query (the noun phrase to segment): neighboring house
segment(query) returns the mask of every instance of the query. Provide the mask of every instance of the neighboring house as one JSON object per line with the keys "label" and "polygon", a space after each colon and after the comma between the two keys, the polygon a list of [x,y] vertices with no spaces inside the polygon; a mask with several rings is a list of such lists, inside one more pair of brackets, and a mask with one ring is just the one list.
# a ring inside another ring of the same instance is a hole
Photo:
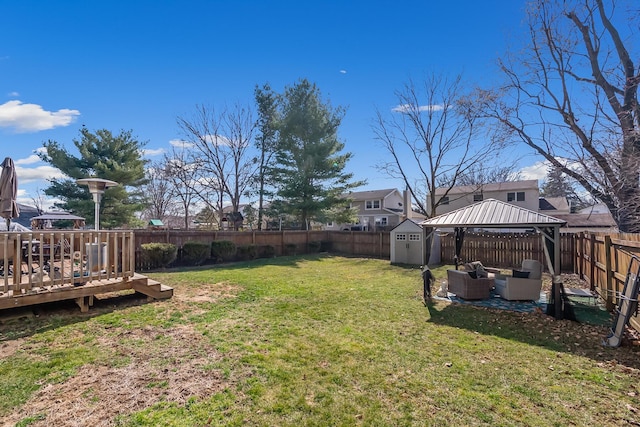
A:
{"label": "neighboring house", "polygon": [[584,231],[601,232],[618,232],[617,224],[605,204],[600,204],[583,209],[575,213],[571,213],[571,207],[565,198],[548,198],[540,197],[540,211],[559,219],[566,221],[566,226],[560,229],[564,232],[580,232]]}
{"label": "neighboring house", "polygon": [[244,208],[248,205],[238,205],[238,211],[234,213],[232,206],[225,206],[223,209],[223,215],[221,219],[221,230],[239,230],[243,229],[244,222],[244,218],[243,214]]}
{"label": "neighboring house", "polygon": [[389,230],[396,226],[408,216],[405,213],[406,206],[410,206],[410,203],[405,203],[405,199],[400,191],[396,189],[384,189],[380,190],[376,190],[352,192],[344,196],[352,200],[350,207],[356,209],[357,213],[357,221],[353,224],[339,224],[331,223],[326,225],[324,229],[331,230],[343,230],[376,231]]}
{"label": "neighboring house", "polygon": [[[438,200],[442,199],[441,203],[436,209],[436,215],[447,213],[484,200],[491,199],[507,202],[526,209],[534,211],[538,211],[539,199],[538,180],[523,180],[498,183],[491,183],[479,185],[453,187],[448,192],[446,187],[436,189],[435,196]],[[427,206],[431,205],[430,194],[427,198]]]}
{"label": "neighboring house", "polygon": [[18,207],[20,212],[19,217],[12,219],[12,221],[20,224],[25,227],[30,228],[31,226],[31,218],[41,215],[41,211],[35,207],[30,206],[18,203]]}
{"label": "neighboring house", "polygon": [[570,204],[566,197],[539,197],[539,211],[545,213],[549,213],[549,215],[554,216],[554,213],[559,214],[567,214],[572,213]]}

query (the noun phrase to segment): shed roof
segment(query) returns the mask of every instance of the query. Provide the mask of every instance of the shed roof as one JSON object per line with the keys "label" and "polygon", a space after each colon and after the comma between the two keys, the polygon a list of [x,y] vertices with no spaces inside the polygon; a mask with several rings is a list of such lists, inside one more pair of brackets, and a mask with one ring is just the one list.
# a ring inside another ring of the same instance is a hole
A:
{"label": "shed roof", "polygon": [[566,223],[566,221],[533,211],[508,203],[494,199],[488,199],[424,221],[420,224],[432,227],[475,227],[498,228],[512,228],[542,226],[560,226]]}
{"label": "shed roof", "polygon": [[423,230],[422,226],[420,225],[421,221],[418,221],[410,218],[404,220],[397,225],[393,228],[392,228],[391,232],[398,231],[402,232],[411,231],[419,231]]}

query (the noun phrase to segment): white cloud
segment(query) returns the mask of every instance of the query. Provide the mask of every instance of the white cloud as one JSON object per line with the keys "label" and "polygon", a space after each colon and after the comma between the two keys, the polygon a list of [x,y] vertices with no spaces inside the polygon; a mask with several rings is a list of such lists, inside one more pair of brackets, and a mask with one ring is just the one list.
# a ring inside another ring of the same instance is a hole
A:
{"label": "white cloud", "polygon": [[18,92],[14,91],[7,94],[9,95],[7,96],[12,97],[18,97],[20,96]]}
{"label": "white cloud", "polygon": [[16,172],[18,181],[18,185],[32,182],[48,180],[54,178],[63,178],[64,174],[58,169],[52,166],[46,165],[39,166],[34,168],[27,168],[21,167],[16,164]]}
{"label": "white cloud", "polygon": [[343,69],[339,71],[341,74],[347,74],[347,71]]}
{"label": "white cloud", "polygon": [[145,156],[157,156],[165,153],[167,151],[163,148],[159,148],[157,149],[145,149],[141,150],[142,155]]}
{"label": "white cloud", "polygon": [[440,111],[444,110],[444,106],[440,104],[430,105],[417,106],[409,104],[402,104],[392,108],[392,112],[408,113],[416,110],[416,107],[418,112],[430,111],[431,112]]}
{"label": "white cloud", "polygon": [[81,113],[77,110],[63,109],[56,111],[46,111],[40,105],[34,104],[25,104],[17,100],[13,100],[0,105],[0,127],[11,128],[20,133],[41,131],[51,129],[62,126],[67,126],[73,122]]}
{"label": "white cloud", "polygon": [[[28,193],[20,189],[18,192],[19,193],[16,199],[18,203],[29,206],[34,206],[34,199],[38,199],[38,195]],[[56,203],[63,203],[62,199],[55,198],[45,197],[40,200],[41,205],[40,207],[45,211],[53,209]]]}
{"label": "white cloud", "polygon": [[545,180],[549,170],[549,163],[545,161],[543,162],[537,162],[532,165],[524,167],[520,171],[520,177],[524,180],[531,180],[535,179],[543,181]]}
{"label": "white cloud", "polygon": [[204,135],[204,140],[213,145],[223,146],[225,145],[230,146],[231,142],[227,137],[219,135],[206,135],[205,137]]}
{"label": "white cloud", "polygon": [[15,165],[24,165],[33,164],[41,161],[40,157],[36,154],[32,154],[26,158],[21,159],[17,159],[14,161]]}
{"label": "white cloud", "polygon": [[179,148],[190,148],[194,146],[194,144],[183,140],[178,139],[174,139],[169,141],[169,145]]}
{"label": "white cloud", "polygon": [[[546,181],[547,176],[551,168],[550,163],[546,160],[537,162],[532,165],[525,167],[520,170],[520,175],[522,179],[537,179],[543,182]],[[556,159],[569,168],[577,172],[581,172],[582,166],[578,162],[565,158],[560,157],[556,157]]]}

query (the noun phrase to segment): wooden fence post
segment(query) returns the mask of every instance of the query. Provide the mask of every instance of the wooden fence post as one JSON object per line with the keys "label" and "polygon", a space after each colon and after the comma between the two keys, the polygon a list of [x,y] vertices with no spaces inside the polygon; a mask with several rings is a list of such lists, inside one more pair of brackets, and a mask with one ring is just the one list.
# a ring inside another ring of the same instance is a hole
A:
{"label": "wooden fence post", "polygon": [[592,232],[590,235],[590,248],[589,261],[590,265],[589,272],[589,283],[592,289],[595,285],[595,269],[596,265],[595,256],[595,251],[596,237]]}
{"label": "wooden fence post", "polygon": [[[606,293],[606,309],[611,312],[614,308],[615,304],[613,300],[613,296],[615,293],[613,287],[613,276],[612,265],[611,252],[612,244],[610,235],[606,235],[604,240],[605,254]],[[593,286],[591,286],[591,290],[595,290]]]}

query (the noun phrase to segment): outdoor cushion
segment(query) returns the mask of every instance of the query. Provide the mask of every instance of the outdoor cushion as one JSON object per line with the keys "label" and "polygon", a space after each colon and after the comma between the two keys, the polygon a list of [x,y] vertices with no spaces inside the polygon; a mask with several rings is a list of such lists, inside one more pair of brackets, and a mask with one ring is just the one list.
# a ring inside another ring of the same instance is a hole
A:
{"label": "outdoor cushion", "polygon": [[530,272],[528,271],[523,271],[514,269],[513,271],[512,269],[512,276],[516,278],[529,278],[530,274]]}

